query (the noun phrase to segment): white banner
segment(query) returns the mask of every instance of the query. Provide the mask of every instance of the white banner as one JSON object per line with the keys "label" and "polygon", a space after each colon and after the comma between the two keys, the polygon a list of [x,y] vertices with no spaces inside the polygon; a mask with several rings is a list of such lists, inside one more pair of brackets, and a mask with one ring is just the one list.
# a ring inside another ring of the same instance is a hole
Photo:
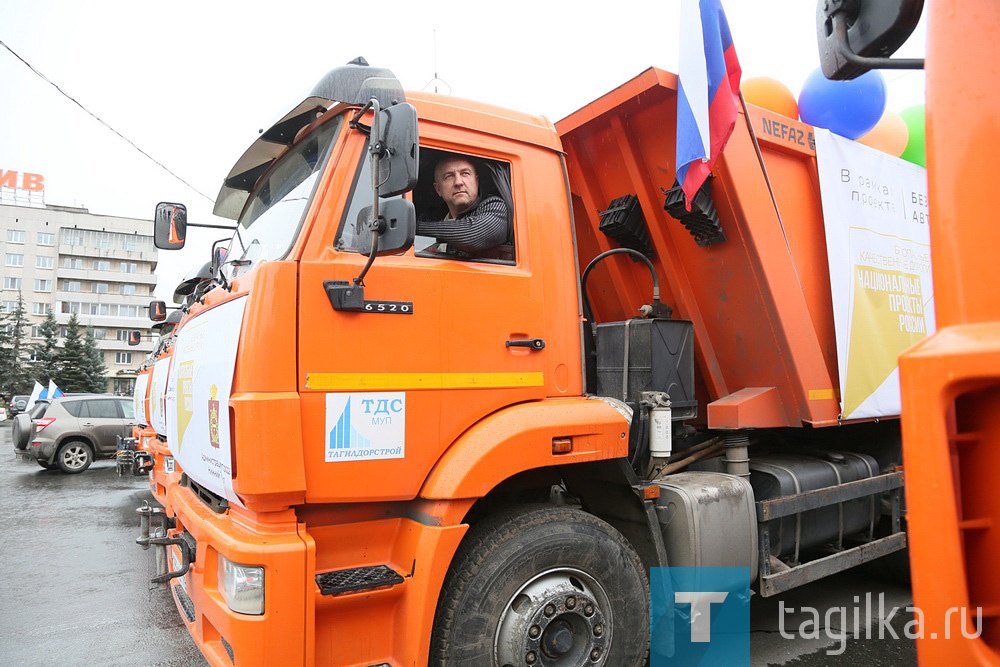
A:
{"label": "white banner", "polygon": [[903,351],[935,331],[934,301],[931,274],[926,169],[818,128],[815,132],[817,160],[825,225],[837,344],[842,420],[898,415],[901,408],[897,358]]}
{"label": "white banner", "polygon": [[156,433],[163,436],[167,436],[166,404],[165,406],[166,393],[171,357],[166,357],[157,360],[154,365],[152,376],[150,380],[149,399],[150,425]]}
{"label": "white banner", "polygon": [[232,487],[232,453],[230,440],[229,403],[246,297],[241,297],[211,309],[185,324],[177,335],[167,389],[167,435],[170,448],[177,461],[191,478],[211,491],[241,506],[241,502]]}
{"label": "white banner", "polygon": [[148,404],[146,400],[151,372],[146,372],[145,370],[137,375],[133,393],[134,413],[136,418],[142,426],[148,426],[150,423],[150,419],[146,409]]}

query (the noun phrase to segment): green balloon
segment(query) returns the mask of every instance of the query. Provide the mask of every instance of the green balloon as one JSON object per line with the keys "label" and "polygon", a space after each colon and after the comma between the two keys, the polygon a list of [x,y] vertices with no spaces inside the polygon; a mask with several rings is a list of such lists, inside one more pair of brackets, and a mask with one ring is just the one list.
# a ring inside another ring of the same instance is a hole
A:
{"label": "green balloon", "polygon": [[925,105],[915,105],[904,110],[899,114],[906,124],[908,131],[908,141],[906,147],[900,156],[903,159],[924,167],[926,166],[925,142]]}

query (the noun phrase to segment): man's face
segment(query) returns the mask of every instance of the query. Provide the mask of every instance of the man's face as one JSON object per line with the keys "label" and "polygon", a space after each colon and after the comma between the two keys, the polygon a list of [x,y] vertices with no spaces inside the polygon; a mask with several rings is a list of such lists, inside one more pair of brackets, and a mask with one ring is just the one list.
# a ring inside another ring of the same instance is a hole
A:
{"label": "man's face", "polygon": [[474,166],[467,160],[459,158],[446,160],[438,164],[435,170],[435,178],[434,187],[436,192],[446,203],[452,216],[456,216],[469,209],[478,197],[478,179]]}

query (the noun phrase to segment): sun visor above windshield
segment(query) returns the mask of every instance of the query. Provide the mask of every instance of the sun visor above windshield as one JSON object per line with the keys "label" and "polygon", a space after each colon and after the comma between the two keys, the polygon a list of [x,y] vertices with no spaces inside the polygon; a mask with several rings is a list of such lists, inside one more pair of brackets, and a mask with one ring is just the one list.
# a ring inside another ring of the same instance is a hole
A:
{"label": "sun visor above windshield", "polygon": [[317,84],[311,92],[312,96],[358,105],[365,105],[374,97],[382,108],[406,102],[405,94],[401,84],[389,69],[369,66],[364,58],[360,57],[345,65],[337,67],[326,74]]}
{"label": "sun visor above windshield", "polygon": [[251,190],[259,178],[293,141],[298,131],[315,120],[318,116],[336,103],[351,105],[365,105],[374,97],[382,109],[407,101],[402,86],[389,69],[370,67],[363,58],[358,58],[346,65],[334,68],[317,83],[310,96],[259,137],[237,162],[226,178],[217,198],[214,215],[231,219],[238,219]]}
{"label": "sun visor above windshield", "polygon": [[236,163],[227,176],[217,197],[213,213],[218,216],[233,219],[238,219],[251,190],[259,178],[267,169],[292,143],[299,130],[314,121],[332,105],[331,100],[313,95],[302,102],[257,138]]}

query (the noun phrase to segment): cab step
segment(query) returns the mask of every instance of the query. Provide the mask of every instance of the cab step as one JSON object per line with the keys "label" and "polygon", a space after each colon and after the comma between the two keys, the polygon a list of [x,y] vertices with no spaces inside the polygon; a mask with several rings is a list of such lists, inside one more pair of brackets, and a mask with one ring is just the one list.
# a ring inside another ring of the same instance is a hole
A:
{"label": "cab step", "polygon": [[374,565],[320,573],[315,576],[316,584],[320,587],[321,594],[335,596],[353,592],[394,586],[404,582],[404,577],[386,565]]}

